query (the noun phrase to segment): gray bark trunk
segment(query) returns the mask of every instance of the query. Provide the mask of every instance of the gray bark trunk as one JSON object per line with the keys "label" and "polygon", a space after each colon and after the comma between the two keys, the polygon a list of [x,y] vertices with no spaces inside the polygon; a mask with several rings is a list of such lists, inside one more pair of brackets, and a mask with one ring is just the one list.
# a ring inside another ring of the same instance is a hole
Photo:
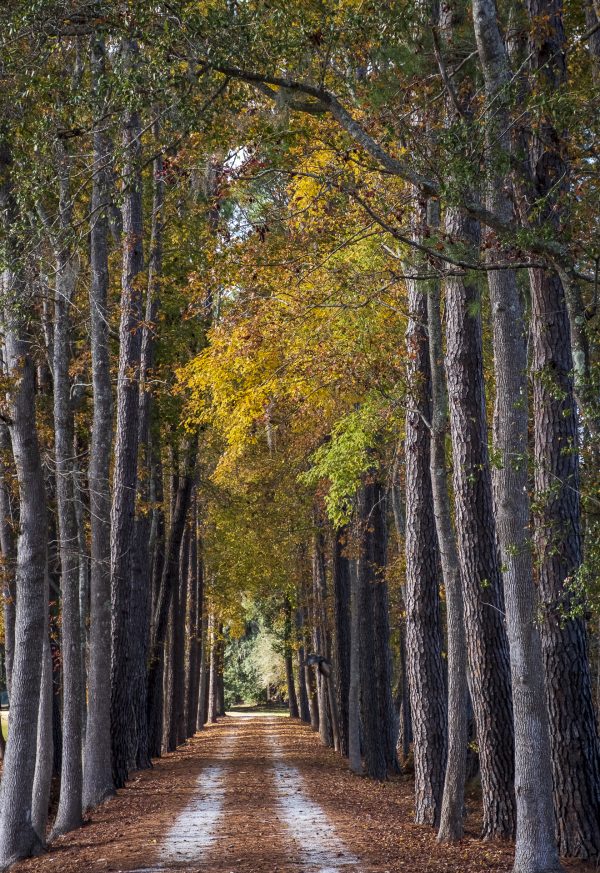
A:
{"label": "gray bark trunk", "polygon": [[186,525],[180,548],[179,569],[179,581],[173,593],[173,630],[174,634],[173,645],[173,696],[170,715],[169,751],[173,751],[177,746],[185,741],[185,712],[184,708],[185,698],[185,628],[186,622],[189,560],[189,525]]}
{"label": "gray bark trunk", "polygon": [[[162,269],[162,252],[164,188],[163,160],[162,154],[158,154],[153,162],[153,195],[150,252],[148,268],[148,282],[144,324],[142,328],[138,423],[138,435],[139,497],[142,507],[135,520],[132,571],[131,616],[133,710],[136,724],[136,765],[139,770],[151,766],[148,738],[147,700],[147,665],[150,633],[149,620],[151,605],[151,553],[148,547],[151,531],[152,518],[145,507],[150,498],[152,456],[151,437],[152,394],[149,384],[149,379],[154,362],[154,353],[156,322],[159,305],[159,282]],[[153,132],[157,141],[159,133],[156,123]]]}
{"label": "gray bark trunk", "polygon": [[373,589],[373,615],[375,646],[375,660],[377,681],[378,709],[388,776],[398,773],[399,769],[396,753],[396,721],[392,691],[392,665],[390,645],[389,608],[388,586],[386,577],[387,555],[387,504],[386,493],[381,483],[377,482],[373,486],[373,500],[369,530],[369,563]]}
{"label": "gray bark trunk", "polygon": [[[321,531],[317,529],[313,541],[312,582],[312,624],[313,652],[328,658],[327,618],[325,610],[326,588],[325,571],[323,549],[324,545]],[[322,744],[333,747],[334,741],[328,701],[327,681],[315,665],[314,671],[317,693],[319,724],[319,733]]]}
{"label": "gray bark trunk", "polygon": [[104,43],[99,37],[93,36],[91,47],[92,86],[95,90],[97,119],[93,135],[92,225],[90,233],[90,327],[93,395],[93,415],[88,476],[89,482],[90,526],[91,538],[88,701],[83,774],[83,810],[96,806],[114,793],[111,759],[110,713],[111,597],[110,574],[110,463],[112,428],[112,401],[108,335],[108,247],[110,196],[110,144],[104,130],[104,103],[99,92],[104,71]]}
{"label": "gray bark trunk", "polygon": [[438,825],[440,818],[446,758],[446,693],[442,663],[442,638],[439,596],[439,561],[430,468],[431,375],[427,334],[427,288],[412,279],[408,284],[410,317],[407,332],[407,345],[409,361],[410,408],[406,420],[405,452],[406,456],[406,652],[414,743],[415,781],[415,819],[418,824]]}
{"label": "gray bark trunk", "polygon": [[286,679],[289,713],[291,718],[299,718],[299,713],[298,702],[296,692],[293,667],[292,628],[292,609],[288,598],[284,604],[285,613],[285,663]]}
{"label": "gray bark trunk", "polygon": [[[448,429],[448,407],[443,348],[439,282],[434,280],[428,289],[427,308],[432,405],[431,412],[431,448],[430,465],[434,511],[441,566],[446,598],[448,702],[448,750],[438,836],[439,842],[455,842],[463,838],[464,798],[468,737],[467,700],[468,696],[467,677],[467,660],[463,597],[456,541],[453,527],[446,457],[446,437]],[[432,213],[435,207],[429,204],[430,224],[438,225],[438,216]]]}
{"label": "gray bark trunk", "polygon": [[217,687],[217,659],[218,661],[217,646],[216,619],[212,612],[209,618],[209,644],[210,648],[209,671],[208,706],[207,717],[207,723],[211,724],[216,723],[218,714]]}
{"label": "gray bark trunk", "polygon": [[333,595],[335,659],[334,663],[336,692],[337,696],[336,704],[339,720],[340,751],[344,756],[348,757],[348,706],[350,663],[351,630],[350,579],[350,561],[343,551],[345,542],[346,531],[334,532],[332,540],[332,581]]}
{"label": "gray bark trunk", "polygon": [[[574,388],[581,390],[581,365],[585,363],[583,349],[577,347],[577,312],[568,313],[566,291],[558,275],[538,269],[530,270],[532,320],[535,489],[535,536],[538,555],[542,650],[549,715],[556,828],[560,853],[584,859],[600,854],[600,748],[592,695],[585,620],[580,615],[570,615],[573,595],[569,588],[582,560],[579,484],[579,418]],[[568,167],[565,160],[566,146],[551,117],[542,112],[530,143],[532,195],[538,221],[559,236],[562,230],[563,200],[568,200]],[[530,64],[541,92],[551,95],[564,88],[567,77],[566,44],[560,0],[527,0],[526,6],[531,22]],[[542,30],[537,26],[540,18],[548,23]],[[585,410],[585,397],[579,396],[580,404]]]}
{"label": "gray bark trunk", "polygon": [[[524,311],[514,271],[490,271],[488,278],[492,318],[496,391],[494,422],[494,444],[500,463],[495,475],[496,521],[503,568],[503,580],[511,665],[515,742],[516,840],[514,873],[544,873],[560,869],[554,831],[549,733],[544,694],[542,651],[537,624],[537,604],[529,535],[530,521],[528,490],[528,398],[526,328]],[[484,74],[487,100],[491,103],[488,136],[510,158],[508,90],[511,75],[507,53],[498,26],[495,0],[473,0],[473,14],[478,50]],[[513,218],[509,180],[491,169],[488,175],[488,209],[504,221]],[[497,260],[503,255],[497,246],[491,245],[489,258]]]}
{"label": "gray bark trunk", "polygon": [[195,493],[193,501],[193,511],[191,525],[189,569],[189,579],[190,601],[188,668],[186,682],[186,703],[187,735],[192,737],[195,732],[197,716],[200,675],[201,638],[202,632],[203,594],[203,572],[201,548],[198,548],[199,533],[198,528],[198,512],[197,497]]}
{"label": "gray bark trunk", "polygon": [[198,704],[196,720],[196,730],[201,732],[207,719],[206,697],[208,680],[207,649],[208,645],[208,619],[204,611],[202,617],[201,645],[200,652]]}
{"label": "gray bark trunk", "polygon": [[82,488],[83,472],[79,464],[80,450],[76,434],[73,443],[73,470],[74,504],[77,534],[78,569],[79,585],[79,610],[81,653],[81,711],[83,744],[85,749],[85,734],[87,719],[87,672],[89,664],[89,637],[90,585],[90,562],[88,550],[85,523],[86,510]]}
{"label": "gray bark trunk", "polygon": [[[27,315],[33,306],[18,270],[5,268],[3,276],[3,306],[1,317],[4,336],[6,369],[11,382],[11,389],[6,398],[10,433],[19,491],[20,510],[15,583],[16,599],[15,644],[12,681],[11,728],[6,750],[0,792],[0,870],[40,850],[42,844],[32,824],[32,795],[36,758],[37,728],[47,607],[46,589],[47,549],[46,499],[36,423],[35,396],[35,369],[31,354],[31,339],[28,334]],[[4,220],[3,261],[14,267],[16,248],[13,232],[15,209],[10,180],[11,157],[7,144],[0,140],[0,212]]]}
{"label": "gray bark trunk", "polygon": [[[119,359],[117,386],[117,416],[114,454],[113,497],[111,516],[111,588],[112,610],[111,633],[111,727],[113,776],[116,787],[122,787],[127,779],[131,761],[136,759],[137,750],[133,679],[131,624],[132,549],[137,481],[139,402],[139,377],[141,349],[142,296],[137,278],[143,269],[143,218],[141,164],[141,123],[138,110],[130,108],[126,110],[123,121],[124,177],[123,204],[123,251]],[[126,71],[132,69],[138,57],[137,44],[132,40],[123,40],[123,51]]]}
{"label": "gray bark trunk", "polygon": [[[0,421],[0,547],[2,554],[2,566],[4,609],[5,667],[6,683],[10,701],[15,639],[15,610],[16,602],[15,579],[16,549],[15,523],[10,488],[10,483],[12,476],[12,453],[9,429],[4,421]],[[0,368],[4,374],[4,363],[0,361]]]}
{"label": "gray bark trunk", "polygon": [[51,837],[58,836],[80,826],[82,821],[82,648],[79,603],[79,574],[78,533],[75,512],[75,497],[73,451],[73,415],[70,396],[70,310],[75,290],[78,268],[68,242],[71,219],[68,157],[61,144],[56,148],[60,188],[59,209],[59,222],[60,235],[57,240],[53,357],[55,455],[57,512],[61,577],[61,649],[63,672],[63,747],[59,806]]}
{"label": "gray bark trunk", "polygon": [[359,586],[357,562],[352,560],[350,568],[350,619],[351,623],[350,634],[350,660],[348,702],[348,747],[349,767],[352,772],[361,776],[363,772],[360,738],[360,619]]}
{"label": "gray bark trunk", "polygon": [[357,599],[359,614],[359,636],[360,706],[365,768],[367,775],[374,779],[385,780],[388,774],[387,726],[382,718],[381,697],[381,681],[376,644],[374,588],[379,581],[373,546],[373,513],[376,501],[376,488],[373,482],[366,482],[359,490],[357,501],[357,538],[360,552],[357,562],[358,588]]}
{"label": "gray bark trunk", "polygon": [[[479,290],[473,278],[452,277],[446,279],[446,362],[453,452],[456,531],[464,599],[470,682],[480,755],[484,810],[483,833],[485,838],[512,837],[514,832],[514,766],[513,721],[508,644],[503,618],[502,585],[493,511],[491,475],[487,444]],[[455,239],[473,248],[478,245],[479,235],[477,225],[460,210],[452,208],[446,216],[446,231]]]}
{"label": "gray bark trunk", "polygon": [[[41,685],[38,714],[36,763],[32,795],[32,820],[33,826],[41,841],[45,843],[48,820],[50,792],[54,766],[53,713],[53,669],[49,633],[49,624],[47,618],[43,644]],[[48,603],[49,592],[47,590],[46,603]]]}
{"label": "gray bark trunk", "polygon": [[195,467],[197,444],[197,438],[192,438],[185,447],[182,472],[176,487],[170,528],[165,549],[165,554],[160,585],[156,600],[150,649],[150,664],[148,674],[148,715],[149,747],[151,756],[160,756],[163,721],[163,679],[164,651],[168,621],[171,606],[173,590],[179,581],[179,560],[186,517],[189,506]]}
{"label": "gray bark trunk", "polygon": [[[299,695],[299,717],[304,722],[310,724],[310,712],[304,664],[306,655],[304,645],[304,606],[299,602],[295,612],[296,641],[298,647],[297,656]],[[297,593],[298,599],[301,600],[301,590],[299,585]]]}

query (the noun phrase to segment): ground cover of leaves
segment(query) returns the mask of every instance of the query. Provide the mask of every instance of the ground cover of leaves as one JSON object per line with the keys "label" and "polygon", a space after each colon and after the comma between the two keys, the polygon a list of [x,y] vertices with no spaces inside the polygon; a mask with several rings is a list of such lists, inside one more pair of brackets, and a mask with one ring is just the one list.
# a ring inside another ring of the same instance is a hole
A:
{"label": "ground cover of leaves", "polygon": [[[148,869],[177,869],[161,866],[160,844],[175,819],[193,797],[198,776],[204,767],[223,763],[218,754],[224,738],[233,732],[232,760],[228,763],[222,816],[217,826],[218,838],[199,863],[188,864],[184,869],[192,873],[302,873],[304,869],[278,815],[274,785],[269,772],[273,754],[268,735],[275,732],[281,758],[301,772],[306,795],[320,805],[350,852],[360,859],[360,873],[498,873],[512,869],[512,847],[508,844],[480,841],[477,837],[479,826],[476,798],[470,798],[465,840],[454,846],[440,846],[430,828],[413,824],[413,786],[408,776],[380,784],[348,773],[346,763],[331,750],[324,748],[309,727],[289,719],[247,718],[226,718],[199,734],[175,752],[155,762],[153,769],[135,774],[127,786],[90,816],[84,827],[56,841],[47,853],[14,866],[15,873],[112,873]],[[565,866],[569,873],[585,873],[597,867],[569,861]]]}

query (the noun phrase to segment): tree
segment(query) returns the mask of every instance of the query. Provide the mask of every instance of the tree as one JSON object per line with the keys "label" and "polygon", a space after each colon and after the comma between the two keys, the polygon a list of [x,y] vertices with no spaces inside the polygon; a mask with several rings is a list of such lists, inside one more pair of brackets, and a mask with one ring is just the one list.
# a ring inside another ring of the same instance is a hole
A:
{"label": "tree", "polygon": [[418,824],[439,825],[447,746],[447,726],[446,697],[442,663],[442,637],[439,596],[439,557],[430,471],[431,375],[427,334],[427,295],[420,283],[410,280],[408,301],[410,316],[407,332],[407,346],[409,365],[410,404],[406,422],[405,452],[406,476],[406,586],[405,590],[407,670],[410,688],[411,718],[414,737],[415,779],[415,819]]}
{"label": "tree", "polygon": [[[112,604],[111,627],[111,727],[113,779],[117,789],[125,784],[131,763],[136,759],[135,723],[131,717],[133,671],[130,630],[132,556],[130,546],[134,533],[134,515],[137,484],[139,399],[139,373],[141,353],[142,300],[138,277],[143,268],[143,222],[142,183],[140,173],[141,145],[141,121],[138,109],[134,107],[126,110],[123,117],[124,183],[122,212],[123,222],[123,249],[121,311],[119,334],[119,368],[116,397],[117,408],[111,517],[111,598]],[[139,57],[136,40],[128,38],[122,44],[125,71],[130,72]]]}
{"label": "tree", "polygon": [[90,649],[88,683],[88,701],[83,780],[83,808],[90,809],[102,802],[113,793],[111,752],[110,699],[111,616],[110,599],[110,474],[112,415],[112,399],[108,331],[108,299],[109,281],[108,254],[111,148],[104,126],[105,101],[101,88],[105,70],[105,45],[100,35],[94,34],[90,42],[92,85],[96,102],[93,133],[92,218],[90,233],[90,337],[93,391],[93,415],[88,476],[90,497],[91,559],[90,598]]}
{"label": "tree", "polygon": [[56,463],[56,488],[61,576],[62,625],[61,648],[63,671],[63,746],[59,808],[53,827],[53,835],[60,835],[81,825],[82,818],[82,657],[82,647],[79,602],[79,570],[77,524],[75,514],[75,493],[73,459],[73,418],[69,372],[71,331],[69,310],[72,303],[77,279],[76,263],[69,241],[71,229],[70,180],[67,152],[60,140],[55,147],[59,184],[59,225],[60,237],[56,242],[56,274],[53,361],[55,449]]}
{"label": "tree", "polygon": [[[500,566],[495,533],[490,465],[487,447],[479,290],[476,280],[468,275],[466,280],[455,276],[446,278],[446,362],[453,455],[456,533],[464,597],[470,685],[476,724],[482,780],[484,810],[483,833],[485,837],[512,837],[514,830],[514,809],[513,720],[507,636],[502,619],[503,608]],[[446,213],[446,232],[469,245],[478,244],[478,226],[458,208]]]}
{"label": "tree", "polygon": [[[573,600],[568,581],[576,574],[581,561],[578,450],[578,418],[574,395],[571,334],[563,284],[558,274],[541,269],[530,270],[532,319],[535,489],[534,517],[536,544],[539,557],[539,582],[542,613],[541,635],[549,716],[556,820],[560,853],[586,858],[600,851],[600,824],[596,812],[600,806],[600,764],[597,726],[592,701],[585,623],[582,615],[572,614]],[[530,142],[531,183],[541,222],[560,233],[562,211],[557,205],[568,179],[560,139],[551,119],[543,114]],[[532,22],[547,15],[548,29],[540,33],[533,29],[531,40],[531,65],[543,89],[558,89],[567,79],[561,3],[529,1],[526,8]]]}
{"label": "tree", "polygon": [[19,492],[19,524],[15,576],[17,604],[15,623],[15,645],[11,687],[11,733],[7,745],[0,794],[0,870],[19,860],[39,851],[43,847],[45,835],[35,833],[32,822],[32,796],[36,759],[38,712],[42,673],[43,638],[46,625],[46,499],[36,423],[34,376],[35,371],[26,314],[31,297],[16,257],[18,216],[11,181],[11,152],[5,133],[0,140],[0,208],[3,218],[3,296],[2,325],[4,337],[6,371],[11,381],[11,387],[5,402]]}

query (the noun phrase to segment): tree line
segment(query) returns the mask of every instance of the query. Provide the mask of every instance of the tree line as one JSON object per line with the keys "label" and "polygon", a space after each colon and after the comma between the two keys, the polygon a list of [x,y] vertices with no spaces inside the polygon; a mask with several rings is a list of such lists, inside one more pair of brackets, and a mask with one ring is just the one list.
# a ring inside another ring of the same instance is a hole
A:
{"label": "tree line", "polygon": [[303,719],[360,774],[387,780],[414,762],[415,819],[449,843],[463,837],[466,781],[481,773],[482,838],[515,840],[515,872],[560,871],[560,856],[591,859],[600,853],[600,755],[597,696],[599,405],[598,378],[598,99],[600,95],[600,14],[594,0],[405,2],[273,0],[148,3],[122,0],[18,0],[0,12],[2,101],[0,132],[1,293],[0,534],[4,596],[4,668],[11,709],[0,791],[0,870],[75,827],[130,777],[225,713],[225,640],[244,637],[248,616],[258,611],[276,631],[284,658],[290,715]]}

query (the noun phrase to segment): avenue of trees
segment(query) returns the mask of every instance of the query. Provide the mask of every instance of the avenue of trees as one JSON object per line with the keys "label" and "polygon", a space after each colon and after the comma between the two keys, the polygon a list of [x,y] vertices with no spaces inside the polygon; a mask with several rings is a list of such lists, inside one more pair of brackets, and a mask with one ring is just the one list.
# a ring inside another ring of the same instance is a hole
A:
{"label": "avenue of trees", "polygon": [[381,781],[414,767],[415,819],[447,843],[463,838],[465,783],[480,773],[482,839],[515,840],[515,873],[556,873],[564,856],[597,862],[600,852],[600,357],[600,9],[597,0],[122,0],[10,0],[0,8],[0,534],[3,603],[3,670],[11,706],[0,788],[0,871],[76,827],[131,777],[225,712],[224,672],[245,689],[258,681],[241,663],[260,624],[284,670],[290,714],[310,724],[356,773]]}

